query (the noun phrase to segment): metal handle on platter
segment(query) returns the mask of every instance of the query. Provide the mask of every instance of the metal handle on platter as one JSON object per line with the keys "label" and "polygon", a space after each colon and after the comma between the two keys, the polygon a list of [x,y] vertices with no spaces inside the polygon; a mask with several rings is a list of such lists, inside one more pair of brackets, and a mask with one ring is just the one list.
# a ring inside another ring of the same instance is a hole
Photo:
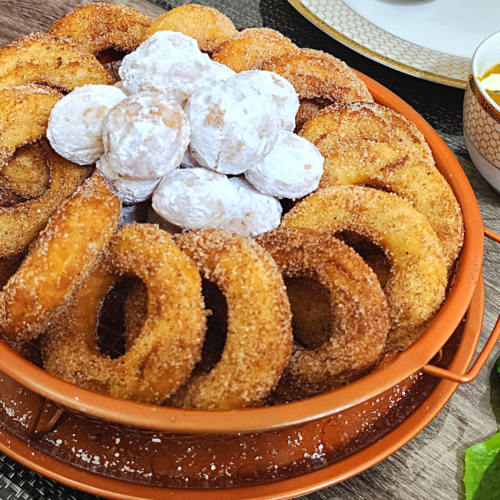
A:
{"label": "metal handle on platter", "polygon": [[[458,383],[463,384],[467,384],[471,382],[476,378],[491,354],[500,336],[500,316],[491,333],[487,342],[471,368],[465,373],[456,373],[452,371],[432,365],[427,365],[422,368],[421,372]],[[487,237],[499,243],[500,243],[500,235],[486,228],[484,230]]]}

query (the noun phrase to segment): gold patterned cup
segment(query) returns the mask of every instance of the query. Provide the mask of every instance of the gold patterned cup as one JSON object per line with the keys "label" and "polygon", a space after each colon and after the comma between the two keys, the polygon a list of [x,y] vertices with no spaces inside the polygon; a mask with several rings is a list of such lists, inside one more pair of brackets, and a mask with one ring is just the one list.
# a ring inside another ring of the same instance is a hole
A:
{"label": "gold patterned cup", "polygon": [[479,80],[489,69],[500,63],[500,31],[486,39],[476,50],[473,57],[469,79],[465,91],[463,110],[463,120],[465,141],[471,158],[479,172],[492,186],[500,194],[500,108],[487,93]]}

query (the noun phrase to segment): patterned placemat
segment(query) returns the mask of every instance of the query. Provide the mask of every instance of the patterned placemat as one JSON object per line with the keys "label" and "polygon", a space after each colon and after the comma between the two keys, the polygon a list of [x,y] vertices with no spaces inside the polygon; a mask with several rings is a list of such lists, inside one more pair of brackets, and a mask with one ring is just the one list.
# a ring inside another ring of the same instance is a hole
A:
{"label": "patterned placemat", "polygon": [[[461,480],[463,450],[474,443],[490,437],[500,424],[500,385],[495,378],[492,358],[476,382],[470,386],[460,388],[448,406],[418,437],[393,456],[366,472],[344,483],[307,496],[307,500],[374,499],[414,499],[428,498],[450,500],[462,498]],[[478,198],[486,226],[500,232],[498,217],[499,197],[480,176],[470,161],[463,139],[461,117],[463,90],[446,87],[406,75],[381,65],[353,51],[334,40],[299,14],[286,0],[197,0],[197,3],[213,6],[228,15],[238,27],[253,27],[264,26],[279,30],[300,46],[323,50],[332,54],[386,86],[413,106],[442,136],[458,158],[469,178]],[[93,500],[97,498],[60,485],[44,478],[0,454],[0,500],[57,500]],[[487,301],[484,330],[489,333],[500,310],[500,305],[494,299],[500,280],[500,251],[489,241],[486,246],[485,267],[486,295],[492,299]],[[166,9],[190,2],[155,0],[154,3]],[[33,5],[40,10],[52,0],[33,0]]]}

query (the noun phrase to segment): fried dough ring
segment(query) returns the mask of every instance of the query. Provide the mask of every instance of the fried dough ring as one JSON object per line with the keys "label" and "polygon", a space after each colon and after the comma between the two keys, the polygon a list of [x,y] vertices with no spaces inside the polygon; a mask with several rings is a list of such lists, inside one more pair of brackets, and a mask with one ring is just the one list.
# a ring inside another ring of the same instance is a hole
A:
{"label": "fried dough ring", "polygon": [[105,69],[93,55],[83,50],[72,41],[44,33],[35,33],[18,39],[0,49],[0,87],[11,87],[30,84],[37,84],[46,85],[67,92],[86,84],[113,84],[114,80]]}
{"label": "fried dough ring", "polygon": [[432,153],[423,135],[414,124],[392,109],[373,103],[341,103],[325,109],[313,120],[307,123],[299,134],[316,145],[325,158],[324,172],[319,188],[342,185],[361,184],[379,187],[399,195],[425,216],[439,238],[448,271],[452,269],[462,247],[464,235],[463,220],[460,207],[451,188],[435,165]]}
{"label": "fried dough ring", "polygon": [[[92,170],[86,167],[82,168],[62,158],[46,145],[46,159],[50,175],[50,186],[41,197],[6,207],[0,207],[0,258],[10,257],[24,252],[51,215],[77,188],[88,176]],[[62,97],[60,93],[52,89],[35,85],[14,88],[0,89],[0,108],[3,112],[0,116],[0,164],[5,164],[19,146],[38,140],[45,135],[50,112],[55,103]]]}
{"label": "fried dough ring", "polygon": [[94,266],[102,250],[109,242],[118,222],[120,214],[120,201],[111,191],[103,177],[97,171],[52,217],[18,270],[10,279],[0,294],[0,336],[10,342],[19,342],[31,340],[43,332],[60,311],[66,299],[80,286]]}
{"label": "fried dough ring", "polygon": [[152,19],[148,16],[133,8],[111,3],[89,3],[77,7],[69,13],[54,21],[48,32],[49,34],[71,40],[84,50],[94,54],[111,48],[124,52],[132,52],[140,45],[147,30],[152,25]]}
{"label": "fried dough ring", "polygon": [[0,194],[6,190],[10,190],[18,196],[26,200],[40,197],[48,188],[50,184],[50,172],[47,164],[46,151],[42,145],[37,142],[22,147],[18,149],[8,163],[0,171]]}
{"label": "fried dough ring", "polygon": [[[184,256],[168,234],[151,225],[134,223],[122,226],[113,238],[104,258],[82,289],[77,292],[66,311],[46,334],[43,351],[44,369],[50,373],[82,387],[116,397],[147,403],[161,403],[187,379],[200,357],[206,325],[199,273],[191,260]],[[110,287],[124,275],[136,275],[146,283],[148,289],[147,318],[138,336],[128,344],[126,354],[113,360],[102,355],[94,343],[102,301]]]}
{"label": "fried dough ring", "polygon": [[64,95],[50,88],[37,85],[27,85],[18,87],[0,89],[0,168],[5,166],[17,148],[36,141],[45,136],[51,110],[54,106]]}
{"label": "fried dough ring", "polygon": [[145,39],[158,31],[162,31],[167,30],[180,32],[195,39],[201,51],[211,54],[218,49],[221,44],[238,34],[233,22],[226,16],[217,10],[208,6],[193,4],[186,4],[175,8],[157,18],[147,31]]}
{"label": "fried dough ring", "polygon": [[228,308],[227,340],[220,360],[208,374],[193,375],[173,397],[171,403],[178,407],[211,410],[227,410],[261,405],[278,381],[289,358],[292,342],[291,312],[283,280],[276,265],[267,252],[252,240],[223,230],[209,229],[174,236],[182,251],[194,260],[203,278],[215,283],[226,297]]}
{"label": "fried dough ring", "polygon": [[424,216],[404,200],[396,195],[369,188],[355,186],[329,187],[319,191],[298,203],[282,220],[282,227],[302,227],[332,233],[348,230],[363,235],[384,250],[391,264],[390,276],[384,290],[386,294],[390,312],[391,326],[387,343],[387,352],[403,350],[413,343],[423,332],[438,312],[444,298],[447,281],[445,264],[439,240]]}
{"label": "fried dough ring", "polygon": [[269,252],[277,264],[284,278],[311,278],[323,285],[330,293],[330,305],[333,318],[333,328],[328,341],[316,349],[307,349],[296,343],[285,371],[274,393],[282,402],[300,399],[318,394],[352,382],[376,368],[385,350],[386,339],[390,326],[389,314],[385,296],[375,274],[357,253],[339,240],[325,233],[299,228],[281,228],[256,238],[256,242]]}
{"label": "fried dough ring", "polygon": [[294,87],[299,96],[301,104],[297,118],[297,129],[300,129],[307,119],[311,119],[323,108],[337,102],[357,101],[362,102],[373,102],[373,98],[365,84],[347,64],[329,54],[314,49],[298,49],[275,58],[264,65],[262,69],[275,72],[287,79]]}
{"label": "fried dough ring", "polygon": [[297,46],[289,39],[277,31],[266,28],[248,28],[243,30],[235,36],[222,44],[216,52],[212,55],[212,59],[227,66],[237,72],[248,70],[261,70],[267,62],[273,58],[297,49]]}

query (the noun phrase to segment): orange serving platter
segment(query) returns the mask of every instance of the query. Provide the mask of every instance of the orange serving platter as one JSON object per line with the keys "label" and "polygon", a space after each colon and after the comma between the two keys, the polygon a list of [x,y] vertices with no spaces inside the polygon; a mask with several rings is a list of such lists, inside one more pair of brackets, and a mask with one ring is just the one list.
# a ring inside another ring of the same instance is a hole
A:
{"label": "orange serving platter", "polygon": [[[38,401],[15,421],[4,416],[0,445],[2,451],[39,472],[69,485],[111,498],[148,499],[172,497],[183,498],[287,498],[312,491],[346,479],[384,459],[417,434],[442,409],[457,387],[457,382],[439,381],[429,373],[464,382],[472,380],[484,363],[500,333],[498,324],[470,373],[465,373],[475,350],[481,328],[484,300],[481,272],[485,231],[473,191],[457,160],[439,136],[419,114],[387,89],[360,73],[377,102],[397,110],[417,125],[428,141],[439,169],[450,183],[462,208],[465,226],[465,242],[446,302],[438,315],[422,337],[403,353],[387,359],[379,369],[355,382],[332,392],[286,405],[221,412],[186,410],[122,401],[85,390],[51,376],[0,341],[3,378],[0,373],[0,386],[6,390],[15,387],[31,401]],[[72,424],[77,445],[70,447],[64,439],[55,439],[59,432],[66,437]],[[110,454],[112,449],[119,456],[103,468],[102,454]],[[116,439],[128,443],[117,449],[108,442],[118,432]],[[186,460],[193,449],[197,449],[197,459]],[[497,242],[500,237],[486,230]],[[433,359],[440,367],[428,365]],[[461,325],[468,310],[467,323]]]}

